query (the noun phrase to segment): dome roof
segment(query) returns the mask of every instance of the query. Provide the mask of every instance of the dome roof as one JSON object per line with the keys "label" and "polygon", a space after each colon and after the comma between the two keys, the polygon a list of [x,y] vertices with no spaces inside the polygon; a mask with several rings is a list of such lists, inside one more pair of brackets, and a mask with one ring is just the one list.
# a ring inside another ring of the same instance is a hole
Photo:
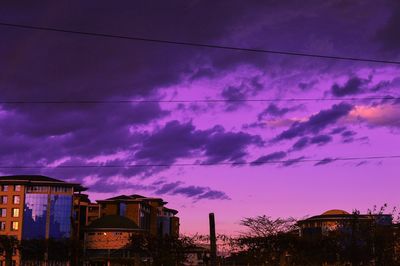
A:
{"label": "dome roof", "polygon": [[324,215],[349,215],[349,213],[343,210],[335,209],[331,209],[333,210],[329,210],[321,214]]}
{"label": "dome roof", "polygon": [[140,230],[140,229],[136,223],[130,219],[126,217],[117,215],[107,215],[95,220],[89,225],[87,227],[88,230],[97,230],[101,229],[116,230]]}

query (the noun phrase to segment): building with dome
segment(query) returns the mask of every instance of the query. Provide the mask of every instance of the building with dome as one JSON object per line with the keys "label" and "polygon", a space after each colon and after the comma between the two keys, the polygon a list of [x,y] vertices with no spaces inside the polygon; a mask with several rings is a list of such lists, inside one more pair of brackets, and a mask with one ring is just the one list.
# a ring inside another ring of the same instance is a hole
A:
{"label": "building with dome", "polygon": [[308,236],[327,235],[331,232],[339,230],[351,230],[351,228],[354,223],[358,223],[384,225],[392,225],[392,214],[354,214],[338,209],[333,209],[324,212],[320,215],[313,216],[309,218],[302,220],[298,221],[299,231],[300,236]]}

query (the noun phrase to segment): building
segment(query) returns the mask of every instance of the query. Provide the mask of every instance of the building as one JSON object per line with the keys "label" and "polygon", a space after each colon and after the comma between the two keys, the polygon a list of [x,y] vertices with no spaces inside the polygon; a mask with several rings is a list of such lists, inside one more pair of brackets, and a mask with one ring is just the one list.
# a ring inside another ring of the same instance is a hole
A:
{"label": "building", "polygon": [[92,203],[89,198],[87,194],[83,194],[79,193],[80,194],[74,194],[74,218],[75,216],[74,226],[77,239],[83,240],[84,234],[84,228],[90,224],[93,221],[100,218],[100,205],[96,203]]}
{"label": "building", "polygon": [[126,217],[130,219],[137,224],[139,228],[148,232],[152,235],[169,235],[179,237],[179,218],[175,215],[179,212],[164,206],[168,203],[159,198],[150,198],[135,194],[130,196],[124,195],[97,201],[100,205],[101,212],[101,216],[112,215],[118,215]]}
{"label": "building", "polygon": [[[57,240],[66,239],[70,238],[72,234],[73,196],[75,192],[79,192],[85,190],[79,184],[69,183],[46,176],[36,175],[20,175],[16,176],[0,176],[0,234],[14,237],[20,241],[52,239]],[[16,251],[13,259],[17,265],[20,263],[21,255]]]}
{"label": "building", "polygon": [[313,216],[309,218],[302,220],[298,221],[299,231],[299,236],[310,236],[327,235],[331,232],[339,230],[350,230],[354,223],[361,224],[367,224],[388,225],[392,225],[392,215],[388,214],[351,214],[342,210],[335,209],[324,212],[320,215]]}
{"label": "building", "polygon": [[142,234],[144,230],[139,228],[137,224],[125,216],[113,215],[106,215],[94,221],[87,226],[85,232],[85,238],[84,257],[87,264],[94,265],[100,265],[105,262],[108,264],[116,265],[120,264],[127,265],[134,265],[139,264],[137,255],[132,252],[130,245],[133,235],[138,234]]}
{"label": "building", "polygon": [[150,198],[135,194],[130,196],[124,195],[119,196],[97,201],[100,207],[100,218],[89,223],[86,227],[84,235],[84,255],[85,263],[89,265],[103,265],[111,263],[114,265],[139,265],[140,261],[151,260],[152,258],[138,247],[133,247],[135,241],[132,237],[137,236],[136,243],[143,241],[148,237],[168,236],[179,237],[179,218],[175,215],[179,212],[164,206],[168,203],[159,198]]}

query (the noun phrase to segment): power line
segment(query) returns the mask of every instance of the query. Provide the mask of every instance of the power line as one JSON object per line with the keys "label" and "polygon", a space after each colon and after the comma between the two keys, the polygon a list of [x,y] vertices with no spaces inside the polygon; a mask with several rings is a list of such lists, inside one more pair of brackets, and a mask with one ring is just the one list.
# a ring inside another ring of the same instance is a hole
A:
{"label": "power line", "polygon": [[210,103],[233,102],[299,102],[322,101],[357,101],[380,100],[400,100],[400,97],[393,97],[388,96],[384,97],[363,97],[341,98],[281,98],[259,99],[199,99],[189,100],[185,99],[179,100],[116,100],[25,100],[0,100],[0,104],[118,104],[141,103]]}
{"label": "power line", "polygon": [[131,36],[101,33],[82,31],[77,31],[73,30],[50,27],[26,25],[27,24],[20,24],[0,22],[0,26],[10,27],[24,29],[47,31],[62,33],[67,33],[74,34],[97,37],[121,39],[124,40],[140,41],[145,42],[159,43],[171,45],[179,45],[184,46],[208,48],[228,50],[237,51],[259,53],[276,54],[280,55],[293,56],[317,58],[338,60],[357,61],[362,62],[379,63],[400,65],[400,61],[385,60],[381,59],[365,58],[330,55],[307,53],[273,50],[229,46],[213,44],[199,43],[159,39]]}
{"label": "power line", "polygon": [[390,155],[386,156],[377,156],[355,157],[342,157],[332,158],[328,157],[323,159],[311,159],[297,158],[285,160],[265,160],[267,161],[258,160],[250,162],[238,162],[230,163],[226,162],[210,163],[185,163],[163,164],[138,164],[116,165],[100,165],[102,164],[94,165],[70,165],[48,166],[39,166],[9,165],[11,166],[4,165],[0,165],[0,169],[63,169],[84,168],[88,169],[99,168],[127,168],[150,167],[174,167],[197,166],[207,166],[226,165],[233,166],[246,165],[250,165],[254,166],[266,164],[290,164],[312,162],[322,162],[326,161],[330,162],[339,161],[367,160],[390,159],[400,159],[400,155]]}

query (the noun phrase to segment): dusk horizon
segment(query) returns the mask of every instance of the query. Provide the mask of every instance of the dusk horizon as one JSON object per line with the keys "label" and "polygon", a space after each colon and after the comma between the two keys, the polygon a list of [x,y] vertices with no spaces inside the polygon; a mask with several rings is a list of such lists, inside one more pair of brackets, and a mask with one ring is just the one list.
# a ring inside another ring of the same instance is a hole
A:
{"label": "dusk horizon", "polygon": [[209,233],[208,213],[215,213],[217,234],[236,235],[245,230],[240,221],[247,217],[265,216],[302,219],[334,209],[367,213],[369,209],[387,204],[386,212],[399,207],[400,117],[400,2],[387,0],[382,4],[365,1],[307,1],[300,3],[289,1],[257,1],[249,3],[238,1],[163,1],[157,2],[125,1],[120,5],[99,1],[76,2],[64,1],[22,4],[14,1],[2,1],[0,12],[0,30],[3,40],[0,45],[0,175],[42,175],[85,186],[92,202],[121,195],[139,194],[148,197],[162,198],[171,208],[179,211],[180,233],[188,235]]}

